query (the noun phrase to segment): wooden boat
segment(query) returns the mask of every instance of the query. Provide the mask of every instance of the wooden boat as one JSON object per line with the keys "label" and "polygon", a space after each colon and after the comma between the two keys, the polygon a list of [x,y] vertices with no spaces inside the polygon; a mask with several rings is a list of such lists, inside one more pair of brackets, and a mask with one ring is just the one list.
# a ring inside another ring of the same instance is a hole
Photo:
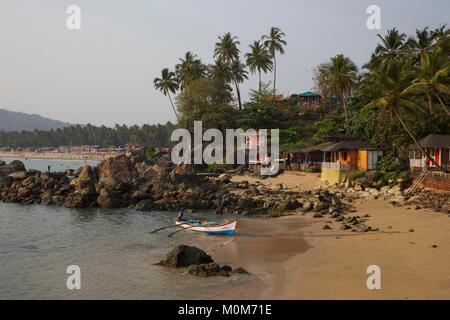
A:
{"label": "wooden boat", "polygon": [[220,223],[208,221],[204,221],[192,219],[176,219],[175,222],[178,226],[191,230],[199,232],[203,232],[208,234],[219,235],[231,235],[235,234],[237,224],[237,220]]}

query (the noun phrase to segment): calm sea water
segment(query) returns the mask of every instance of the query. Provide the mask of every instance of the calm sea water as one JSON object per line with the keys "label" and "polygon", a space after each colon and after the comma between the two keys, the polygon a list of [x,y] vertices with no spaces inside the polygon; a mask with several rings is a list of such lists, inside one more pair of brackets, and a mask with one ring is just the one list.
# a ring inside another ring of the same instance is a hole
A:
{"label": "calm sea water", "polygon": [[[185,270],[170,270],[155,265],[174,245],[182,244],[208,243],[208,236],[187,232],[180,232],[172,238],[166,237],[170,231],[165,231],[155,234],[149,234],[154,229],[172,224],[175,213],[163,213],[157,212],[143,213],[128,209],[109,210],[95,209],[78,210],[59,207],[34,206],[0,203],[0,299],[169,299],[198,299],[220,297],[222,293],[229,292],[241,284],[237,279],[220,277],[208,279],[199,278],[185,274]],[[67,277],[66,270],[69,265],[78,265],[81,270],[81,290],[69,290],[66,285]]]}
{"label": "calm sea water", "polygon": [[7,164],[14,160],[18,160],[24,163],[25,167],[28,169],[33,169],[43,171],[48,171],[48,166],[50,166],[50,171],[55,172],[61,172],[67,169],[77,169],[87,164],[93,166],[97,165],[100,161],[90,160],[69,160],[47,159],[40,159],[18,158],[0,158],[0,160],[5,161]]}

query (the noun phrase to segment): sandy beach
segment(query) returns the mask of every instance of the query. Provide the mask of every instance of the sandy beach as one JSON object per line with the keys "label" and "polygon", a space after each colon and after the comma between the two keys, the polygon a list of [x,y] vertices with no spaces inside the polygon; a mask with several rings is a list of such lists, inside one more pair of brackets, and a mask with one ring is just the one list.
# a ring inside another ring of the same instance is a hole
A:
{"label": "sandy beach", "polygon": [[[339,230],[339,224],[326,218],[314,219],[309,215],[297,215],[271,219],[260,219],[244,218],[240,220],[239,236],[229,239],[212,239],[207,248],[199,243],[204,248],[208,250],[218,262],[235,266],[242,266],[253,274],[252,284],[235,290],[222,298],[247,299],[450,299],[450,218],[445,214],[405,207],[393,207],[384,200],[357,200],[354,204],[357,215],[370,214],[368,225],[379,227],[381,231],[361,234]],[[285,174],[275,178],[266,180],[262,183],[282,183],[287,186],[307,189],[320,184],[317,176],[300,176],[296,174]],[[368,290],[366,283],[368,277],[367,268],[372,265],[381,267],[381,290]],[[323,230],[323,225],[328,222],[332,230]],[[236,177],[235,180],[252,180],[245,177]]]}

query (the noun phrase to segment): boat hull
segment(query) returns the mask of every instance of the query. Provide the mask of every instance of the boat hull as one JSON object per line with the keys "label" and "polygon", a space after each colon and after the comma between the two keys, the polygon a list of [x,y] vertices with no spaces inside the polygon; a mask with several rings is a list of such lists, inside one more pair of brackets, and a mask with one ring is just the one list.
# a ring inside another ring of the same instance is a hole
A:
{"label": "boat hull", "polygon": [[175,223],[183,228],[188,229],[194,231],[201,232],[213,235],[231,235],[235,234],[236,227],[237,223],[237,220],[227,223],[216,225],[203,225],[199,222],[188,220],[176,220]]}

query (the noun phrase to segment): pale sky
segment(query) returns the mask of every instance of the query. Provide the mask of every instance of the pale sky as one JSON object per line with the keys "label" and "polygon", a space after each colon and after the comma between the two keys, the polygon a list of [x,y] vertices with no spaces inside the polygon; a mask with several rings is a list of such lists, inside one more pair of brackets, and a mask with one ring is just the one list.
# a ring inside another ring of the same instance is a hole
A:
{"label": "pale sky", "polygon": [[[368,0],[302,0],[221,0],[0,0],[0,108],[38,114],[67,122],[99,125],[159,123],[175,120],[168,99],[153,88],[153,79],[166,67],[172,68],[187,51],[193,51],[206,63],[211,63],[214,46],[218,36],[229,31],[240,39],[242,53],[248,52],[248,45],[268,32],[273,25],[281,28],[286,34],[287,46],[285,55],[278,58],[278,90],[285,95],[311,90],[314,67],[340,52],[346,54],[359,66],[366,63],[377,42],[376,33],[383,33],[389,28],[395,27],[408,34],[414,33],[415,28],[434,27],[450,22],[450,1],[446,0]],[[67,7],[72,4],[81,7],[81,30],[69,31],[66,27]],[[381,8],[381,30],[370,30],[366,27],[367,7],[373,3]],[[257,76],[250,78],[243,86],[244,98],[250,88],[257,88]],[[271,74],[263,76],[266,81],[271,80]]]}

